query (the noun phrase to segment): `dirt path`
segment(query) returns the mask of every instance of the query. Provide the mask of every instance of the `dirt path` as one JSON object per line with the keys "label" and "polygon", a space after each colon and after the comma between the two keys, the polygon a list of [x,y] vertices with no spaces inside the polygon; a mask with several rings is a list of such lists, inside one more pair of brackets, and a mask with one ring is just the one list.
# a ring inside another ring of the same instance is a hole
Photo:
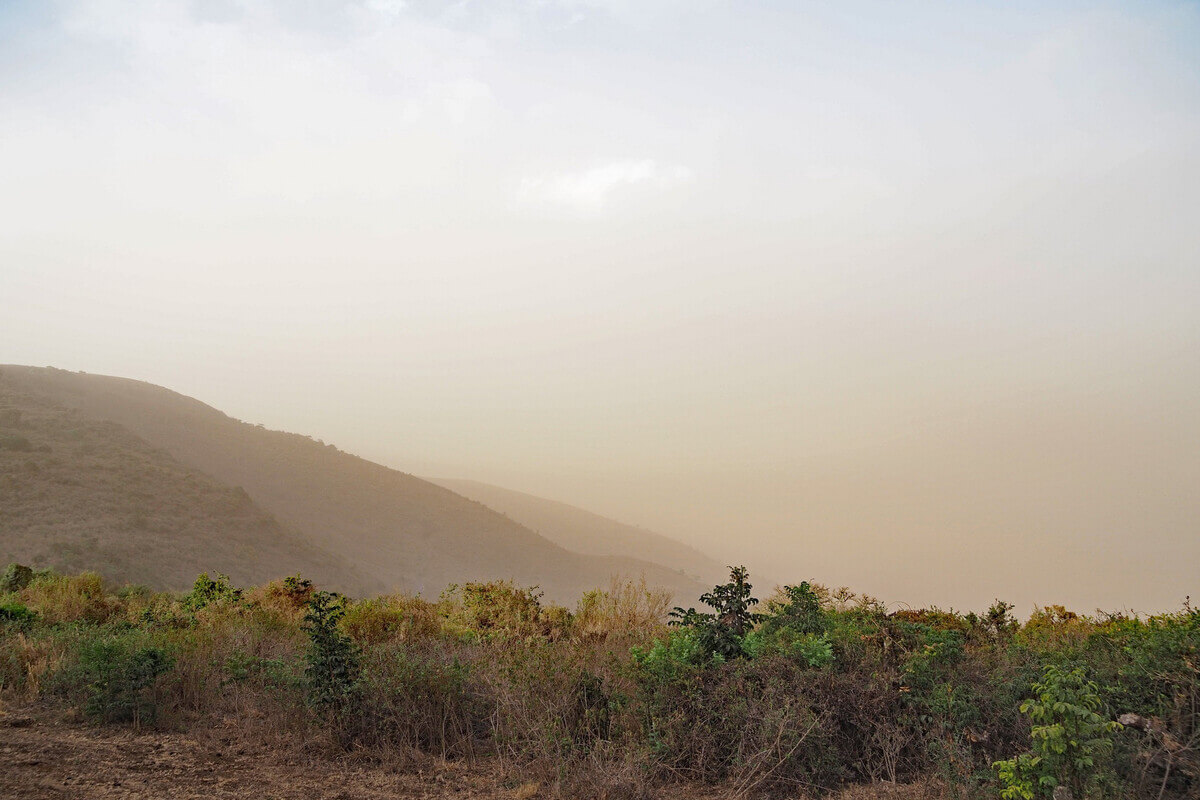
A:
{"label": "dirt path", "polygon": [[331,761],[290,762],[243,744],[222,744],[219,739],[203,740],[182,733],[135,733],[127,729],[93,727],[57,720],[45,714],[0,714],[0,799],[86,800],[187,800],[237,798],[272,800],[474,800],[478,798],[515,798],[519,793],[481,771],[450,767],[426,774],[399,774],[374,765],[363,766]]}

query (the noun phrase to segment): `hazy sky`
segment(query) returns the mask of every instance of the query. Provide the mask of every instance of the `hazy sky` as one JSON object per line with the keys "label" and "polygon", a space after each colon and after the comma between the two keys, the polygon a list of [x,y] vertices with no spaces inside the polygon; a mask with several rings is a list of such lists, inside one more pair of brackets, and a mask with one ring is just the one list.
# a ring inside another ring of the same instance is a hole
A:
{"label": "hazy sky", "polygon": [[146,379],[199,398],[241,419],[305,433],[412,473],[478,479],[562,500],[673,535],[782,579],[845,583],[895,601],[983,608],[997,595],[1019,602],[1162,609],[1200,592],[1200,4],[1193,2],[649,2],[645,0],[537,0],[533,2],[0,2],[0,360]]}

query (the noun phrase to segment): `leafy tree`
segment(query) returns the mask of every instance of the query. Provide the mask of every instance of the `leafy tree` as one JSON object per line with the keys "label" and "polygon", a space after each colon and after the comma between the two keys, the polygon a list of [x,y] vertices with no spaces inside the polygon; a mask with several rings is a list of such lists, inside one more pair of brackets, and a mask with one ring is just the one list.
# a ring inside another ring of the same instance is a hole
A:
{"label": "leafy tree", "polygon": [[303,625],[310,638],[310,646],[307,653],[305,674],[308,682],[310,706],[327,713],[335,713],[345,708],[357,690],[361,669],[361,655],[359,649],[338,626],[345,613],[344,598],[336,593],[317,591],[310,598]]}
{"label": "leafy tree", "polygon": [[110,634],[85,645],[80,652],[78,668],[87,681],[87,699],[83,709],[90,718],[104,722],[132,722],[136,725],[154,721],[158,709],[152,691],[158,676],[170,670],[174,663],[173,658],[161,648],[142,645],[137,635]]}
{"label": "leafy tree", "polygon": [[1119,723],[1106,720],[1097,712],[1103,707],[1098,685],[1088,679],[1082,667],[1068,670],[1050,664],[1045,668],[1042,679],[1033,685],[1035,697],[1021,704],[1020,711],[1032,721],[1031,737],[1032,751],[993,764],[1003,786],[1001,795],[1004,800],[1033,800],[1037,797],[1051,797],[1056,787],[1062,786],[1070,790],[1073,796],[1081,798],[1092,796],[1098,787],[1113,746],[1111,735],[1122,727]]}
{"label": "leafy tree", "polygon": [[807,581],[797,586],[784,586],[784,593],[788,602],[764,620],[763,629],[771,634],[786,627],[800,634],[809,634],[820,635],[826,632],[826,621],[821,608],[820,599]]}
{"label": "leafy tree", "polygon": [[709,657],[718,656],[726,660],[744,657],[746,652],[743,646],[743,639],[753,625],[761,619],[761,615],[752,612],[751,608],[760,602],[751,593],[752,587],[748,579],[748,572],[744,566],[730,567],[730,583],[715,586],[712,591],[702,595],[699,600],[713,609],[715,613],[698,612],[694,607],[686,609],[675,607],[670,614],[672,625],[694,628],[697,633],[699,646]]}

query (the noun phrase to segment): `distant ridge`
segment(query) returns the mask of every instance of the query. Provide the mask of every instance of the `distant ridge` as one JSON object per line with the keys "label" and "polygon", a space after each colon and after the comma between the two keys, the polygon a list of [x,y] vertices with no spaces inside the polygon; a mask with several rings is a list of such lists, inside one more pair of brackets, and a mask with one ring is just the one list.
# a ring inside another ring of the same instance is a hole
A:
{"label": "distant ridge", "polygon": [[116,423],[91,419],[75,410],[14,388],[0,377],[0,564],[14,561],[69,570],[97,570],[114,579],[175,590],[189,585],[200,571],[222,571],[242,586],[300,572],[325,585],[345,592],[369,593],[384,586],[280,523],[252,501],[242,488],[227,486],[183,464]]}
{"label": "distant ridge", "polygon": [[692,547],[652,531],[623,523],[565,503],[476,481],[460,479],[427,478],[432,482],[503,513],[562,547],[580,553],[604,556],[612,556],[636,552],[642,559],[678,567],[703,584],[718,583],[726,578],[726,567]]}
{"label": "distant ridge", "polygon": [[[435,595],[449,584],[488,579],[511,579],[525,585],[538,584],[552,601],[571,602],[587,589],[607,585],[612,575],[644,576],[649,584],[664,587],[689,600],[705,587],[676,568],[623,556],[587,555],[569,551],[494,510],[427,481],[375,464],[300,435],[270,430],[234,419],[194,399],[145,382],[45,368],[0,365],[0,390],[75,410],[84,419],[118,424],[187,469],[202,473],[215,484],[240,488],[255,505],[333,560],[341,560],[363,576],[363,589],[375,585]],[[6,468],[15,470],[16,455],[1,451]],[[5,550],[8,534],[0,530],[0,554]]]}

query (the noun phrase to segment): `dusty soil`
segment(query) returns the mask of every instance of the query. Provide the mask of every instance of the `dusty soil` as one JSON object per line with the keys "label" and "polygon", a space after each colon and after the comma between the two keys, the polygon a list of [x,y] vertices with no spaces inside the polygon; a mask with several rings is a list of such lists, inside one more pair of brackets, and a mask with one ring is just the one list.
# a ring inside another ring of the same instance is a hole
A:
{"label": "dusty soil", "polygon": [[536,793],[535,786],[509,788],[484,769],[441,765],[431,771],[399,773],[376,765],[315,759],[287,760],[243,742],[224,744],[220,737],[158,732],[136,733],[128,729],[90,726],[64,720],[46,712],[20,713],[0,714],[0,797],[7,800],[46,799],[115,800],[252,798],[266,800],[388,800],[505,798],[530,797]]}
{"label": "dusty soil", "polygon": [[[220,800],[227,798],[262,800],[403,800],[534,800],[552,795],[537,784],[506,781],[493,764],[471,765],[431,761],[429,768],[400,770],[350,757],[338,759],[276,751],[240,736],[222,736],[220,731],[204,730],[192,734],[85,725],[60,710],[37,707],[0,711],[0,799],[9,800]],[[940,800],[942,793],[933,786],[876,785],[850,788],[832,800]],[[659,800],[725,800],[733,795],[718,787],[683,785],[661,788],[652,795]]]}

